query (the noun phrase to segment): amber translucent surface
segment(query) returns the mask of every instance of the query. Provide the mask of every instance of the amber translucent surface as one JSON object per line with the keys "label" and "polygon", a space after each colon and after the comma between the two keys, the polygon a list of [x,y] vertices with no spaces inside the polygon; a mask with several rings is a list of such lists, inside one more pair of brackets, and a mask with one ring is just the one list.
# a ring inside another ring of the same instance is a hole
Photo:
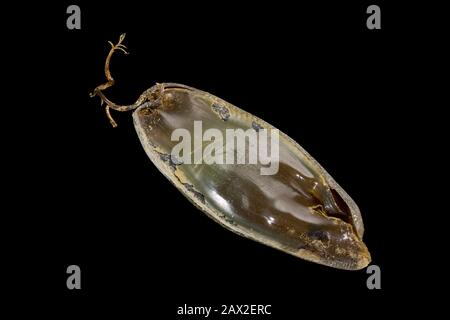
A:
{"label": "amber translucent surface", "polygon": [[[311,261],[343,269],[359,269],[365,267],[370,261],[370,256],[362,240],[362,222],[354,218],[360,213],[351,213],[357,209],[356,205],[343,198],[338,186],[331,187],[328,176],[320,166],[300,149],[289,137],[281,133],[279,147],[279,171],[273,175],[261,175],[261,164],[187,164],[171,157],[171,150],[179,141],[171,141],[171,133],[178,128],[185,128],[193,134],[195,120],[202,121],[203,129],[214,128],[222,131],[225,138],[225,129],[273,128],[265,122],[213,96],[198,90],[178,85],[166,85],[163,89],[155,86],[152,90],[152,104],[146,104],[135,111],[133,116],[138,134],[147,153],[160,170],[193,202],[202,210],[215,220],[230,229],[242,235]],[[203,148],[212,142],[204,142]]]}

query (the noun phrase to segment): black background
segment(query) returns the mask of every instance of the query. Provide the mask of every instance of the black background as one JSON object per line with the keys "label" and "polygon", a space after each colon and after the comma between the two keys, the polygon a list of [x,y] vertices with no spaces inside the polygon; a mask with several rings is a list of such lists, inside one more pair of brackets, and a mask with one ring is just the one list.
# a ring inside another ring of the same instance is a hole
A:
{"label": "black background", "polygon": [[[15,72],[9,77],[15,85],[9,92],[16,110],[9,108],[11,123],[6,123],[8,145],[13,151],[7,171],[13,175],[8,188],[15,206],[10,210],[8,228],[13,231],[7,242],[13,256],[4,263],[16,272],[12,279],[18,294],[45,297],[46,305],[63,306],[60,315],[92,309],[99,314],[136,313],[163,318],[177,318],[176,308],[185,304],[218,307],[222,304],[272,304],[272,318],[338,317],[359,316],[361,311],[380,317],[390,306],[401,312],[397,298],[400,294],[414,294],[409,264],[414,265],[405,239],[399,235],[401,199],[409,193],[399,181],[404,163],[399,156],[410,151],[404,129],[412,120],[410,109],[403,101],[404,81],[412,71],[405,48],[408,39],[419,31],[404,23],[405,7],[396,8],[383,2],[376,2],[382,9],[382,30],[367,30],[366,25],[368,3],[294,3],[288,2],[243,4],[237,1],[194,2],[98,3],[81,2],[81,30],[67,30],[66,25],[68,3],[26,6],[14,9],[21,16],[8,26],[9,53],[15,58],[7,61]],[[342,271],[310,263],[235,235],[215,223],[191,205],[158,171],[146,156],[134,131],[130,113],[121,114],[111,111],[119,126],[115,130],[111,127],[97,98],[89,98],[89,91],[104,81],[103,66],[109,47],[107,40],[115,42],[123,31],[127,33],[128,56],[114,55],[111,68],[117,84],[106,93],[111,100],[123,104],[133,103],[140,93],[157,82],[178,82],[212,93],[264,119],[296,140],[323,165],[360,206],[366,227],[365,241],[376,265],[382,269],[382,290],[367,290],[366,271]],[[66,267],[72,264],[80,265],[82,272],[82,290],[66,289]],[[23,23],[29,28],[22,33]]]}

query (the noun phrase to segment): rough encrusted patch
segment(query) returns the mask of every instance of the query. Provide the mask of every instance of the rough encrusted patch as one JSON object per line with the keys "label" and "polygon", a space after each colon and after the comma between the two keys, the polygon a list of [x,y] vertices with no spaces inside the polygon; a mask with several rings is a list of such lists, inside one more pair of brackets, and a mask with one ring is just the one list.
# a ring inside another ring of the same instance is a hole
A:
{"label": "rough encrusted patch", "polygon": [[200,192],[196,190],[192,184],[182,182],[176,173],[177,171],[177,166],[183,164],[183,162],[176,157],[170,154],[160,153],[159,152],[160,159],[168,164],[173,171],[176,177],[180,183],[200,201],[204,204],[205,204],[205,196]]}
{"label": "rough encrusted patch", "polygon": [[160,159],[165,162],[174,170],[176,170],[176,166],[182,164],[182,161],[170,154],[166,154],[160,153]]}
{"label": "rough encrusted patch", "polygon": [[230,114],[229,110],[225,107],[221,105],[214,103],[213,103],[211,107],[214,112],[218,113],[219,117],[223,120],[226,121],[229,119],[230,115]]}
{"label": "rough encrusted patch", "polygon": [[263,129],[263,127],[254,121],[252,123],[252,128],[257,132],[261,129]]}
{"label": "rough encrusted patch", "polygon": [[204,204],[205,202],[205,196],[200,192],[196,190],[195,190],[194,186],[188,183],[183,183],[183,184],[187,189],[189,191],[199,200]]}

